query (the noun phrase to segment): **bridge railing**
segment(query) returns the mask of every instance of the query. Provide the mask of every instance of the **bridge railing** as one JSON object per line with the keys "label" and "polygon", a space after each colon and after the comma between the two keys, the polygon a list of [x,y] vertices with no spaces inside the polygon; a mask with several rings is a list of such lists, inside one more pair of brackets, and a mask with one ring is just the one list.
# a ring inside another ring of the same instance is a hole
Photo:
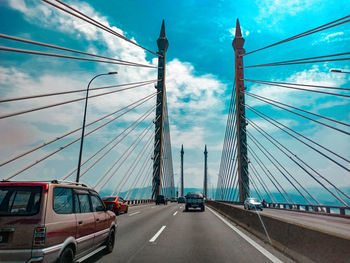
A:
{"label": "bridge railing", "polygon": [[132,205],[145,204],[154,202],[154,200],[152,199],[143,199],[141,200],[129,200],[127,201],[128,205]]}
{"label": "bridge railing", "polygon": [[343,216],[348,215],[350,216],[350,207],[332,206],[320,205],[300,204],[277,203],[267,203],[267,207],[269,208],[287,210],[295,210],[305,212],[310,212],[327,214],[334,215],[339,215]]}
{"label": "bridge railing", "polygon": [[[288,210],[301,212],[305,212],[323,214],[331,215],[336,216],[345,216],[350,217],[350,207],[335,206],[319,205],[301,204],[279,203],[266,203],[267,208],[284,210]],[[219,202],[227,203],[235,205],[243,205],[243,203],[241,202],[228,201],[224,201],[216,200]]]}

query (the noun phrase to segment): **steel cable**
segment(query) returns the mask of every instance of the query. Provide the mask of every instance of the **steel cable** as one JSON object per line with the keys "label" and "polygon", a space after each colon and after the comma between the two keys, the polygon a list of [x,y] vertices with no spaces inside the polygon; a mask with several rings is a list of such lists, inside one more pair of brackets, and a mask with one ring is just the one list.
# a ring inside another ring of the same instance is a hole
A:
{"label": "steel cable", "polygon": [[[0,103],[22,100],[38,98],[45,97],[60,95],[72,94],[73,93],[86,92],[86,89],[82,89],[78,90],[74,90],[59,92],[32,95],[12,98],[8,98],[0,99]],[[90,88],[89,91],[105,89],[108,89],[118,87],[127,86],[131,85],[142,84],[146,85],[151,84],[157,82],[157,80],[148,80],[150,81],[145,81],[130,83],[116,85],[106,86],[94,88]],[[118,89],[118,91],[130,90],[129,89],[131,88],[127,88],[123,89]],[[135,88],[139,87],[140,86],[136,86]],[[130,87],[133,88],[135,87]]]}
{"label": "steel cable", "polygon": [[[0,119],[3,119],[20,115],[27,113],[33,112],[45,109],[63,105],[79,101],[84,100],[86,100],[86,96],[82,98],[80,98],[72,100],[62,102],[48,105],[43,106],[26,110],[21,111],[9,114],[1,115],[0,114]],[[130,89],[147,85],[149,84],[141,84],[135,86],[117,90],[98,94],[89,96],[87,98],[93,98],[103,96],[110,94],[116,93],[121,91],[124,90]]]}
{"label": "steel cable", "polygon": [[[326,155],[309,144],[303,141],[297,137],[287,131],[274,123],[277,123],[282,126],[285,127],[285,125],[284,125],[259,111],[256,109],[246,104],[247,107],[253,112],[273,125],[283,131],[289,135],[302,143],[315,151],[326,158],[344,169],[349,172],[350,172],[350,170],[338,162]],[[296,131],[293,131],[293,132],[298,134],[299,135]],[[287,130],[291,130],[290,128]]]}
{"label": "steel cable", "polygon": [[259,100],[269,104],[274,105],[273,103],[269,103],[268,101],[276,103],[296,110],[301,111],[308,114],[334,122],[345,126],[350,127],[350,124],[344,122],[338,121],[334,119],[320,115],[315,113],[298,108],[284,103],[261,96],[248,92],[243,92],[246,94],[251,97],[253,97]]}
{"label": "steel cable", "polygon": [[[0,167],[12,162],[24,156],[33,152],[61,139],[66,137],[82,129],[82,127],[80,127],[63,135],[51,140],[31,149],[12,158],[1,163],[0,162]],[[100,118],[85,125],[85,127],[87,127],[100,121],[119,112],[132,106],[148,98],[153,97],[157,94],[155,93],[152,94],[147,96],[122,108],[112,113],[106,115]],[[133,109],[141,105],[142,105],[142,103],[132,108]]]}
{"label": "steel cable", "polygon": [[[342,191],[326,178],[319,173],[290,150],[275,139],[260,127],[257,125],[252,121],[248,119],[247,119],[250,124],[261,134],[269,141],[278,149],[291,160],[300,168],[307,174],[311,177],[335,198],[346,206],[348,207],[348,206],[345,201],[340,198],[339,198],[331,191],[321,182],[305,168],[299,163],[303,164],[315,173],[321,178],[333,187],[339,192],[343,194],[346,197],[350,199],[350,197]],[[295,157],[298,161],[295,160],[289,155],[290,153],[291,155]],[[287,152],[283,151],[286,150],[289,154],[285,153]],[[282,147],[277,146],[277,144],[281,146]],[[281,147],[283,148],[284,150],[282,150]]]}
{"label": "steel cable", "polygon": [[135,66],[157,68],[157,67],[134,62],[117,59],[99,55],[85,52],[72,49],[58,46],[40,42],[30,40],[12,36],[3,34],[0,34],[0,38],[3,38],[15,41],[46,47],[54,49],[66,51],[80,54],[101,58],[118,62],[124,63]]}
{"label": "steel cable", "polygon": [[[4,180],[9,180],[13,178],[19,174],[25,171],[51,156],[64,149],[76,142],[79,141],[80,141],[81,137],[79,137],[77,138],[69,143],[68,143],[52,152],[46,155],[33,163],[18,171],[14,174]],[[101,128],[103,127],[127,113],[128,112],[125,112],[120,115],[97,127],[85,134],[84,138],[85,137],[95,132]],[[148,100],[146,100],[141,103],[142,104]],[[150,99],[149,97],[148,101]]]}
{"label": "steel cable", "polygon": [[76,56],[72,56],[46,52],[30,50],[14,48],[10,47],[0,46],[0,51],[11,52],[22,53],[26,54],[37,55],[53,57],[62,58],[66,58],[76,60],[87,61],[101,63],[111,64],[128,66],[137,67],[153,68],[157,68],[158,67],[145,65],[142,66],[128,63],[118,62],[106,60],[102,60],[87,58],[80,57]]}
{"label": "steel cable", "polygon": [[[350,17],[350,15],[349,15],[347,16],[346,16],[323,25],[304,32],[288,38],[269,45],[247,53],[241,56],[243,56],[248,55],[256,52],[262,50],[281,44],[289,41],[293,40],[312,34],[340,25],[350,22],[350,20],[345,20],[346,19]],[[340,22],[338,21],[344,20],[346,21],[344,21]]]}
{"label": "steel cable", "polygon": [[56,2],[57,2],[79,14],[79,15],[76,14],[53,3],[49,1],[45,0],[42,0],[42,1],[63,11],[69,14],[97,27],[124,40],[149,52],[153,54],[153,55],[160,56],[159,54],[155,53],[150,50],[145,48],[122,35],[118,33],[110,28],[95,20],[79,11],[68,5],[63,2],[56,0]]}
{"label": "steel cable", "polygon": [[263,81],[246,80],[249,82],[271,86],[273,86],[285,88],[297,90],[312,92],[317,93],[329,95],[344,97],[350,97],[349,95],[341,94],[334,93],[321,91],[317,90],[307,89],[294,87],[282,85],[271,83]]}

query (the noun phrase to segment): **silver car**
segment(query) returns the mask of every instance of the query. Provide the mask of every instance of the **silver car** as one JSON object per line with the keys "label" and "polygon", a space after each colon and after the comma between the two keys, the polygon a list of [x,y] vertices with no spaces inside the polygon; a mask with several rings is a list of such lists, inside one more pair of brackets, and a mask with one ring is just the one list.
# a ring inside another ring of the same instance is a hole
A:
{"label": "silver car", "polygon": [[262,203],[255,198],[247,198],[244,202],[244,208],[249,210],[253,209],[256,210],[261,210],[261,211],[263,210],[263,206]]}

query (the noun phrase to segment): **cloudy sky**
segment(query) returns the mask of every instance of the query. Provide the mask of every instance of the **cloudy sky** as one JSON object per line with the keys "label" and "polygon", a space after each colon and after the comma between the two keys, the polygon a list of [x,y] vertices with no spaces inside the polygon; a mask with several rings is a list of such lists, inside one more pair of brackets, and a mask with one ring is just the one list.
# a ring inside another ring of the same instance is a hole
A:
{"label": "cloudy sky", "polygon": [[[161,20],[165,19],[167,37],[169,41],[166,79],[175,179],[175,185],[179,184],[181,143],[185,150],[185,187],[201,187],[203,183],[203,159],[204,144],[208,145],[209,159],[209,184],[216,186],[228,109],[234,76],[234,53],[232,47],[236,19],[239,18],[245,40],[244,48],[247,52],[256,49],[348,15],[346,7],[348,0],[338,1],[306,0],[294,1],[271,0],[267,1],[154,1],[133,0],[129,1],[72,1],[65,2],[152,51],[157,51],[156,41],[159,35]],[[22,0],[5,0],[0,2],[0,32],[4,34],[153,66],[157,65],[156,57],[140,48],[95,27],[65,14],[42,1]],[[86,62],[0,51],[0,98],[12,98],[37,94],[84,89],[94,75],[111,71],[118,71],[118,75],[101,77],[94,82],[94,87],[157,79],[155,69]],[[0,120],[1,137],[0,158],[2,162],[79,127],[82,119],[83,101]],[[333,28],[244,57],[244,65],[251,65],[347,52],[350,45],[350,27],[349,23]],[[349,88],[350,75],[330,73],[331,68],[350,69],[348,61],[245,69],[245,75],[247,79],[309,84]],[[248,91],[348,123],[350,118],[348,98],[296,91],[250,83],[246,83]],[[247,98],[247,103],[349,159],[350,155],[350,145],[349,136],[308,121],[272,107],[252,98]],[[349,173],[277,130],[248,110],[247,117],[254,121],[305,160],[309,162],[339,186],[350,186]],[[77,166],[78,144],[76,143],[20,174],[17,178],[61,178]],[[154,84],[123,92],[94,98],[89,101],[87,123],[95,120],[155,92]],[[145,103],[113,124],[86,138],[84,157],[90,156],[154,105],[154,99]],[[65,144],[78,137],[77,133],[9,164],[1,167],[1,178],[6,178]],[[37,99],[0,103],[1,115],[81,97],[83,93],[74,93],[59,97],[55,96]],[[112,154],[88,172],[84,180],[93,185],[97,180],[136,137],[135,133],[113,150]],[[62,52],[2,39],[1,46],[61,53]],[[313,182],[285,158],[281,158],[285,165],[307,185],[314,186]],[[138,129],[145,128],[155,116],[149,115]],[[280,155],[271,145],[261,139],[262,143],[275,155]],[[141,139],[146,143],[150,133]],[[259,138],[252,128],[247,129]],[[118,174],[111,182],[116,182]]]}

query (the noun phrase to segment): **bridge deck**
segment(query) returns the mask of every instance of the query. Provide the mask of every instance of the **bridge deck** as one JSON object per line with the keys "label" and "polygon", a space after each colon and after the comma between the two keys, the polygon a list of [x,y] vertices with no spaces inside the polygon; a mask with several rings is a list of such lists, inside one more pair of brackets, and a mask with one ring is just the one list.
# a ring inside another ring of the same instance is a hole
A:
{"label": "bridge deck", "polygon": [[[213,262],[272,262],[269,258],[222,221],[219,217],[207,208],[205,212],[194,211],[184,212],[184,205],[174,204],[175,203],[165,206],[143,205],[129,208],[129,213],[118,216],[119,224],[116,245],[113,253],[106,255],[100,253],[87,260],[85,263],[100,262],[116,262],[131,263],[140,262],[144,263],[151,262],[182,262],[200,263]],[[254,236],[239,227],[234,226],[260,246],[263,252],[271,255],[275,262],[288,262],[294,262],[275,249],[259,240]],[[150,241],[160,229],[163,226],[167,226],[153,242]]]}

